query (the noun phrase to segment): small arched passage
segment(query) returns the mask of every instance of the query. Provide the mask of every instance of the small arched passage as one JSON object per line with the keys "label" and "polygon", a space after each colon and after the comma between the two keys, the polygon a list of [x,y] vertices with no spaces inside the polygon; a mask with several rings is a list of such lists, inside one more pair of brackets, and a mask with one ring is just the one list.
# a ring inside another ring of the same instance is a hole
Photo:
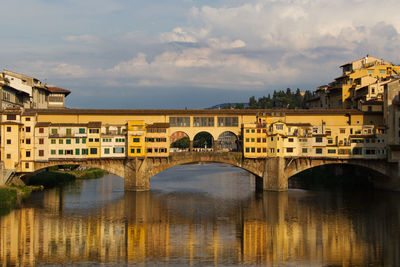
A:
{"label": "small arched passage", "polygon": [[182,131],[177,131],[170,135],[170,144],[171,152],[176,152],[189,151],[190,145],[190,139],[188,135],[184,132]]}
{"label": "small arched passage", "polygon": [[196,134],[193,139],[193,150],[196,151],[212,151],[214,147],[215,144],[213,136],[210,133],[203,131]]}
{"label": "small arched passage", "polygon": [[237,136],[237,135],[230,131],[225,131],[219,135],[217,142],[217,145],[218,151],[232,152],[236,152],[240,151],[239,146],[239,140]]}

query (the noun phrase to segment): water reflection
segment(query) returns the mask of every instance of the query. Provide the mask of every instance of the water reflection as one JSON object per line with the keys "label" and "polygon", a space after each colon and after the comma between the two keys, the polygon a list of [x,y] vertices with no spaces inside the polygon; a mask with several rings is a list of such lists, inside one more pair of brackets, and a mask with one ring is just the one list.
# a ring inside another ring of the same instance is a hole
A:
{"label": "water reflection", "polygon": [[[5,265],[67,264],[78,263],[87,265],[102,263],[117,265],[123,263],[136,264],[140,263],[182,265],[237,265],[242,264],[276,266],[361,266],[400,266],[400,195],[394,193],[354,194],[350,195],[294,190],[284,193],[265,193],[257,195],[249,190],[251,182],[246,172],[229,167],[206,166],[209,175],[204,178],[204,169],[194,170],[205,166],[184,166],[177,169],[173,169],[152,181],[153,191],[136,193],[123,193],[123,181],[115,177],[107,177],[103,179],[88,181],[34,195],[23,209],[13,211],[0,219],[0,264]],[[196,185],[197,190],[191,190],[189,185],[171,177],[185,177],[186,170],[191,175],[187,178]],[[164,183],[166,190],[161,190]]]}

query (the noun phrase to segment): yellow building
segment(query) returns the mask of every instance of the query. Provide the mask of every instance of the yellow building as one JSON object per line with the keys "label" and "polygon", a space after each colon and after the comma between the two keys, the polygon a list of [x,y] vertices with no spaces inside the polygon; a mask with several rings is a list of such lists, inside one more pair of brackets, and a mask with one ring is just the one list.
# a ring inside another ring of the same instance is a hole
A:
{"label": "yellow building", "polygon": [[170,144],[169,123],[153,123],[155,124],[146,125],[146,139],[145,137],[146,145],[146,157],[157,157],[169,155]]}
{"label": "yellow building", "polygon": [[145,124],[143,120],[130,120],[127,125],[128,125],[127,137],[128,141],[127,143],[128,147],[127,153],[128,157],[144,157],[146,154],[146,148],[145,137],[146,129]]}

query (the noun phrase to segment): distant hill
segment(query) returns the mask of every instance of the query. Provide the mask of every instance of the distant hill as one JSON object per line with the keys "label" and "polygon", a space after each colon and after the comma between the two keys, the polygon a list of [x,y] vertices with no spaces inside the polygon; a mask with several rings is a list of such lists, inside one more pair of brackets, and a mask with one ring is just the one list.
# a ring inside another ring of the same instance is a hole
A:
{"label": "distant hill", "polygon": [[243,109],[245,109],[249,107],[248,103],[224,103],[222,104],[214,105],[214,106],[206,108],[204,109],[228,109],[237,107],[238,105],[243,107]]}

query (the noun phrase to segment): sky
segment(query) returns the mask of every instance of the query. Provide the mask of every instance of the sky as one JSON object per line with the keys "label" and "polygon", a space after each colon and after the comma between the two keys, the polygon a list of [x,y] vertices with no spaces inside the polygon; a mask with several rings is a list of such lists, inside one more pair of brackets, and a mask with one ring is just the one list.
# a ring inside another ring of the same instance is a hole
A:
{"label": "sky", "polygon": [[48,84],[71,90],[66,106],[74,108],[204,108],[227,102],[247,102],[250,96],[260,97],[277,90],[287,89],[313,90],[318,86],[329,83],[341,74],[339,66],[368,54],[398,64],[400,63],[400,1],[395,0],[214,0],[1,0],[0,68],[32,76]]}

